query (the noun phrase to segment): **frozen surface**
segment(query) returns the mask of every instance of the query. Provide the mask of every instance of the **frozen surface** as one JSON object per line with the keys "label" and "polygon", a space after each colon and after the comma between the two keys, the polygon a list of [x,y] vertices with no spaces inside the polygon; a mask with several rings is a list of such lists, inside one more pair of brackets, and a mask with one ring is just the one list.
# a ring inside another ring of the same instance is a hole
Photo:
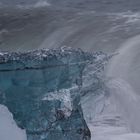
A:
{"label": "frozen surface", "polygon": [[17,127],[16,123],[13,119],[13,118],[12,114],[8,111],[7,107],[6,107],[2,105],[0,105],[0,139],[3,140],[27,140],[26,137],[26,132]]}

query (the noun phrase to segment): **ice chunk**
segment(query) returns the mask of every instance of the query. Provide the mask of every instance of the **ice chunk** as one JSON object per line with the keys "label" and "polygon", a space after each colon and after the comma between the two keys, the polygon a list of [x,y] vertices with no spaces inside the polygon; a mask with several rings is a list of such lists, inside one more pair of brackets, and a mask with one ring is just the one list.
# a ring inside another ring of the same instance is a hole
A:
{"label": "ice chunk", "polygon": [[0,88],[1,92],[0,97],[0,103],[8,107],[8,108],[13,115],[13,117],[19,127],[26,130],[28,140],[90,140],[91,136],[88,128],[84,119],[80,101],[81,101],[81,96],[83,96],[90,91],[90,87],[93,87],[98,80],[94,80],[90,84],[86,84],[87,78],[92,77],[89,73],[87,74],[85,67],[90,70],[90,68],[86,65],[93,65],[92,70],[92,75],[97,78],[96,76],[104,66],[104,62],[107,60],[107,56],[102,53],[86,53],[79,49],[75,50],[70,48],[65,48],[61,49],[45,50],[45,49],[22,53],[20,52],[0,52]]}

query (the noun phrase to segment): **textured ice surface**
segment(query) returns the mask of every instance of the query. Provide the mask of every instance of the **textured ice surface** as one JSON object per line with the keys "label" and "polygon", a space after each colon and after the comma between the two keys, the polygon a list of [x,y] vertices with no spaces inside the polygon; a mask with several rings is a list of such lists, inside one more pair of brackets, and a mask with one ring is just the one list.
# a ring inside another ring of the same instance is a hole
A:
{"label": "textured ice surface", "polygon": [[[106,62],[110,58],[101,52],[92,54],[84,52],[80,49],[75,50],[68,48],[60,48],[62,49],[44,50],[46,49],[23,53],[12,53],[4,52],[0,53],[0,88],[1,92],[0,97],[0,103],[8,107],[9,111],[12,112],[14,119],[19,127],[26,130],[28,140],[54,140],[58,139],[65,140],[90,140],[91,136],[90,132],[88,128],[84,119],[82,110],[80,102],[82,97],[86,94],[91,93],[98,82],[97,75],[104,66],[104,62]],[[95,80],[86,84],[91,74]],[[87,69],[91,70],[90,69],[91,65],[93,74],[89,73],[87,75]]]}

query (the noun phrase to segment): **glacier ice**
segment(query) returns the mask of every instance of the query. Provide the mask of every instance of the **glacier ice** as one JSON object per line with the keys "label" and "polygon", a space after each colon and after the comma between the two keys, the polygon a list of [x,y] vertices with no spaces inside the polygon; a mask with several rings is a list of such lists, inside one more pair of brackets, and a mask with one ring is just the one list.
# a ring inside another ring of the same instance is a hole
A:
{"label": "glacier ice", "polygon": [[[104,62],[106,62],[109,57],[101,52],[95,53],[88,53],[78,49],[65,48],[56,49],[48,50],[45,49],[26,52],[1,52],[0,55],[0,104],[7,106],[10,112],[12,112],[14,119],[19,127],[26,130],[28,140],[57,140],[55,139],[64,140],[90,140],[91,136],[90,132],[84,118],[83,113],[81,106],[81,100],[85,95],[85,94],[93,92],[93,88],[95,88],[99,81],[98,79],[100,72],[104,67]],[[92,78],[97,80],[91,80]],[[93,76],[91,79],[91,75]]]}

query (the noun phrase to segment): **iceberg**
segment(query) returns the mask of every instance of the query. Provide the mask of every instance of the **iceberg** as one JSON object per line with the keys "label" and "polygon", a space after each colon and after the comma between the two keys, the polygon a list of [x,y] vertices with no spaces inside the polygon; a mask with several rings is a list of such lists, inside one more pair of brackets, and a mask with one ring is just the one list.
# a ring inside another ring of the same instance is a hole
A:
{"label": "iceberg", "polygon": [[[52,49],[50,50],[44,49],[26,52],[0,52],[0,104],[5,105],[13,115],[14,120],[15,120],[18,127],[25,130],[27,135],[27,140],[90,140],[91,136],[90,131],[85,121],[81,105],[81,98],[83,98],[98,82],[97,78],[100,72],[104,67],[105,62],[107,62],[109,58],[108,56],[101,52],[97,53],[92,53],[84,52],[80,49],[62,48],[57,49]],[[93,75],[96,80],[90,82],[89,78]]]}

